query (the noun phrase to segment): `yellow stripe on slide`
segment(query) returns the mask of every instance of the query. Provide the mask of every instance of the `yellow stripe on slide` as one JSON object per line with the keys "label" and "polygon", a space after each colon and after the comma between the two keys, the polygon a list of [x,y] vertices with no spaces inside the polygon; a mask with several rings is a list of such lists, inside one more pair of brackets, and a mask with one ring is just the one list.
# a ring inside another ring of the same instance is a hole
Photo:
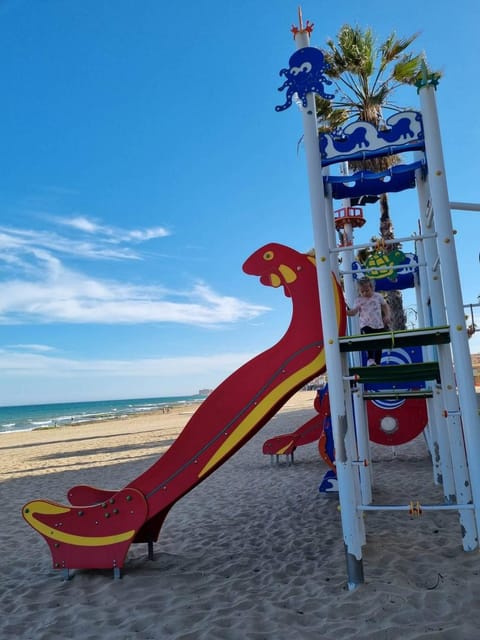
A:
{"label": "yellow stripe on slide", "polygon": [[90,547],[106,546],[126,541],[132,537],[135,533],[135,529],[118,534],[109,536],[88,537],[68,533],[52,527],[41,522],[35,518],[35,513],[47,515],[59,515],[70,512],[71,508],[63,507],[42,501],[33,501],[24,507],[24,517],[31,526],[41,534],[53,540],[61,542],[75,546]]}
{"label": "yellow stripe on slide", "polygon": [[[322,370],[325,365],[325,350],[323,347],[317,356],[310,363],[287,378],[271,391],[266,397],[262,399],[226,439],[200,471],[198,477],[201,478],[226,457],[232,450],[284,396],[305,379],[310,379],[314,377],[317,371]],[[337,325],[339,327],[344,309],[338,283],[333,275],[333,286]]]}
{"label": "yellow stripe on slide", "polygon": [[314,376],[317,370],[323,368],[325,361],[325,353],[323,348],[318,356],[307,365],[287,378],[270,392],[267,396],[260,401],[246,417],[227,438],[201,470],[198,475],[199,479],[207,473],[223,459],[228,456],[231,451],[258,423],[290,390],[299,384],[303,380]]}
{"label": "yellow stripe on slide", "polygon": [[293,441],[294,440],[290,440],[286,446],[277,451],[275,455],[283,455],[286,450],[292,445]]}

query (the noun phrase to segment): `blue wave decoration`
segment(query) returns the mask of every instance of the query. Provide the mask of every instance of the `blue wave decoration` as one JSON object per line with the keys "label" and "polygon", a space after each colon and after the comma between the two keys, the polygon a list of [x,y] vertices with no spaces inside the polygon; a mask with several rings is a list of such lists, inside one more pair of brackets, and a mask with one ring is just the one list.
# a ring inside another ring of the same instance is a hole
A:
{"label": "blue wave decoration", "polygon": [[414,111],[402,111],[391,116],[387,119],[385,128],[378,129],[368,122],[358,121],[351,123],[334,133],[324,133],[319,136],[319,143],[323,166],[347,160],[359,160],[417,150],[424,150],[424,133],[421,113]]}

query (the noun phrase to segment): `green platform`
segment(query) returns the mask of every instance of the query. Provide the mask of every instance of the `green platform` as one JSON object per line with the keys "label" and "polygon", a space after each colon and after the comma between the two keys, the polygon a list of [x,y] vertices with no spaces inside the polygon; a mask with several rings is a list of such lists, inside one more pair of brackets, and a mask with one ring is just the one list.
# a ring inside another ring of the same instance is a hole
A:
{"label": "green platform", "polygon": [[448,326],[437,327],[400,331],[379,332],[374,334],[345,336],[339,338],[340,352],[367,351],[380,349],[385,350],[392,350],[396,348],[403,348],[411,346],[422,346],[440,344],[446,344],[450,342],[450,330]]}
{"label": "green platform", "polygon": [[435,380],[440,383],[440,375],[438,362],[423,362],[399,365],[388,365],[365,367],[353,367],[349,369],[350,375],[357,375],[359,383],[377,383],[390,382],[388,383],[419,381]]}

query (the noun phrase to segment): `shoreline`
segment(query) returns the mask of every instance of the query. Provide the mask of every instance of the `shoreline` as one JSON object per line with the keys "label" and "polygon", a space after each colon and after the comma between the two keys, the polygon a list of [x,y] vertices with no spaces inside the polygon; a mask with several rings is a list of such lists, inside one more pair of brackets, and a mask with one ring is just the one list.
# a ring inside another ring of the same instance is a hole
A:
{"label": "shoreline", "polygon": [[[122,415],[115,415],[89,420],[79,420],[66,423],[44,426],[37,426],[27,429],[15,429],[0,432],[0,442],[3,437],[11,434],[15,434],[52,431],[57,432],[64,429],[87,427],[112,423],[126,423],[134,421],[142,421],[143,418],[150,420],[162,419],[166,416],[191,416],[196,410],[207,398],[202,398],[201,400],[189,402],[173,404],[161,409],[144,410]],[[277,413],[287,410],[293,406],[310,402],[312,408],[316,391],[298,391],[295,395],[286,402]]]}
{"label": "shoreline", "polygon": [[107,417],[100,417],[96,419],[72,420],[72,422],[64,424],[56,424],[44,427],[40,426],[25,431],[40,431],[44,430],[68,428],[101,424],[116,421],[125,421],[132,420],[143,417],[157,417],[164,416],[169,414],[180,415],[184,414],[189,415],[193,414],[203,400],[196,402],[191,402],[183,404],[167,406],[161,409],[146,410],[120,415],[111,415]]}
{"label": "shoreline", "polygon": [[42,431],[55,430],[65,428],[78,427],[84,425],[88,425],[101,424],[116,421],[122,421],[138,417],[155,415],[160,416],[172,413],[176,414],[184,412],[191,413],[206,399],[202,398],[201,400],[195,401],[173,403],[162,408],[146,409],[124,413],[98,414],[98,417],[86,418],[79,417],[66,421],[53,422],[53,424],[37,425],[26,428],[6,429],[0,431],[0,439],[4,434],[17,433],[23,433],[35,431]]}
{"label": "shoreline", "polygon": [[[73,420],[67,423],[56,424],[41,426],[40,425],[29,428],[22,429],[0,430],[0,441],[5,436],[11,434],[50,431],[57,431],[62,429],[75,428],[77,429],[84,426],[101,425],[118,422],[124,422],[144,418],[158,419],[166,415],[191,415],[207,398],[208,396],[197,401],[193,401],[182,403],[176,403],[160,408],[150,410],[146,410],[118,415],[113,414],[108,416],[95,418],[90,420],[86,419]],[[310,390],[308,391],[300,390],[288,401],[280,408],[278,413],[287,410],[291,407],[303,402],[305,398],[309,398],[312,408],[316,390]],[[477,402],[480,412],[480,386],[476,386],[475,390],[477,398]]]}
{"label": "shoreline", "polygon": [[[58,458],[63,461],[62,468],[67,467],[72,470],[90,465],[92,472],[97,465],[102,466],[109,460],[108,452],[114,448],[117,452],[116,460],[128,461],[135,452],[144,449],[144,458],[162,455],[170,446],[183,429],[200,404],[192,402],[174,407],[168,412],[157,410],[111,419],[62,425],[54,427],[12,431],[2,433],[0,439],[0,478],[24,476],[30,474],[35,476],[55,474],[55,466],[38,466],[36,447],[48,452],[48,460],[53,462]],[[287,401],[272,420],[275,421],[280,415],[294,411],[307,411],[313,416],[315,412],[313,406],[315,391],[300,391]],[[72,456],[67,455],[67,449],[73,442],[77,443],[78,451]],[[13,450],[21,460],[7,455]],[[85,450],[86,462],[78,462]],[[65,497],[60,493],[55,499],[62,501]],[[125,482],[131,481],[131,477],[126,476]],[[17,465],[21,471],[16,470]]]}

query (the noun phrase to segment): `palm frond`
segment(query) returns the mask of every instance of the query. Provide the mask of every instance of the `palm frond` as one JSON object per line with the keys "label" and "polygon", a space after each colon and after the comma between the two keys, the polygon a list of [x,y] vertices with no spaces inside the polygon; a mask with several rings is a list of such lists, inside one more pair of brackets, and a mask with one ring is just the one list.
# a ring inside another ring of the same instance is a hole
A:
{"label": "palm frond", "polygon": [[[386,39],[378,45],[372,29],[344,24],[340,29],[335,40],[331,39],[327,40],[324,56],[328,66],[326,73],[333,82],[335,97],[331,102],[317,98],[317,111],[320,132],[327,133],[337,132],[351,121],[361,120],[369,122],[378,128],[382,126],[384,110],[401,111],[400,107],[393,102],[392,95],[399,86],[416,83],[420,72],[426,73],[421,67],[422,57],[407,51],[418,36],[418,32],[406,38],[398,38],[395,32],[390,33]],[[400,161],[399,155],[349,161],[349,168],[354,172],[366,170],[376,172],[385,171]],[[381,194],[379,199],[380,213],[379,231],[382,238],[393,239],[394,235],[387,194]],[[391,303],[393,316],[398,318],[395,328],[404,328],[405,316],[402,307],[401,292],[390,292],[399,294],[396,297],[392,295]],[[399,306],[396,314],[394,306]]]}

